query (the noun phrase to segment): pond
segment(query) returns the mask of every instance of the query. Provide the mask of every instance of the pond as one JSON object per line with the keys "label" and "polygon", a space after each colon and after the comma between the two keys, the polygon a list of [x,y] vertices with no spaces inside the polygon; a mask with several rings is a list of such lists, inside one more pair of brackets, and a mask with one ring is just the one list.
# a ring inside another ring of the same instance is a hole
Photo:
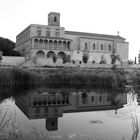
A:
{"label": "pond", "polygon": [[10,140],[18,139],[43,140],[48,139],[64,140],[68,139],[77,140],[119,140],[138,139],[139,117],[140,112],[139,101],[139,97],[136,93],[136,91],[132,88],[125,90],[112,91],[102,90],[85,89],[63,88],[38,87],[33,89],[27,90],[18,91],[15,95],[12,91],[12,93],[7,89],[0,91],[6,94],[5,95],[1,94],[0,101],[1,99],[0,108],[0,139],[6,139]]}

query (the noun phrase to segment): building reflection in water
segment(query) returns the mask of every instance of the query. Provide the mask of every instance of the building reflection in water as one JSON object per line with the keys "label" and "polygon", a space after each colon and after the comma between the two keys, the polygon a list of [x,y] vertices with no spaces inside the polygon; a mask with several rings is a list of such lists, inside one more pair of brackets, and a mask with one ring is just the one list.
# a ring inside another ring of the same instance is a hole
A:
{"label": "building reflection in water", "polygon": [[23,113],[30,119],[37,119],[46,118],[46,129],[49,131],[53,131],[58,130],[58,119],[59,117],[63,117],[63,113],[67,113],[82,112],[90,111],[107,110],[114,109],[116,110],[115,112],[117,113],[117,109],[123,107],[123,105],[127,103],[127,94],[125,93],[116,94],[112,96],[110,93],[106,93],[88,92],[73,92],[65,93],[62,91],[58,91],[51,93],[43,91],[44,92],[35,92],[24,96],[16,97],[15,100],[16,105],[20,108]]}

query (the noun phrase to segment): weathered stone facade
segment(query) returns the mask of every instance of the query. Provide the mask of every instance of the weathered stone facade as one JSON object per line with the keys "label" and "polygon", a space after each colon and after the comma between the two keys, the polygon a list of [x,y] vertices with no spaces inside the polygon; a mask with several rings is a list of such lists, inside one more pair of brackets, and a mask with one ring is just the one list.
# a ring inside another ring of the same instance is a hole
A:
{"label": "weathered stone facade", "polygon": [[112,62],[111,61],[110,55],[112,54],[112,50],[115,49],[116,53],[119,54],[122,61],[127,61],[128,57],[128,44],[123,37],[111,35],[98,34],[81,32],[69,31],[65,31],[65,27],[60,27],[60,15],[59,13],[51,12],[48,16],[48,25],[40,25],[32,24],[30,25],[24,30],[19,34],[17,35],[16,40],[16,50],[17,50],[23,55],[31,58],[35,56],[39,58],[46,58],[46,60],[51,58],[55,56],[60,59],[63,59],[63,57],[67,56],[72,60],[77,61],[81,61],[82,63],[82,58],[84,54],[88,54],[88,62],[100,63],[101,60],[104,59],[108,65]]}

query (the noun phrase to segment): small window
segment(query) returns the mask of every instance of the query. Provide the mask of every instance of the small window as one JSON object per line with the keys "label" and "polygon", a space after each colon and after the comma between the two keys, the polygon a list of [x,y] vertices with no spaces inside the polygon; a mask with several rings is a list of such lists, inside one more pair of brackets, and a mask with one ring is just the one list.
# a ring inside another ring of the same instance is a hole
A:
{"label": "small window", "polygon": [[54,18],[54,22],[57,22],[57,18],[55,16]]}
{"label": "small window", "polygon": [[50,31],[46,31],[46,37],[50,37]]}
{"label": "small window", "polygon": [[103,44],[101,44],[101,50],[103,50]]}
{"label": "small window", "polygon": [[94,42],[93,46],[93,50],[95,50],[95,46],[96,46]]}
{"label": "small window", "polygon": [[56,37],[59,37],[59,32],[57,30],[56,35]]}
{"label": "small window", "polygon": [[41,36],[41,30],[38,30],[37,32],[37,36]]}
{"label": "small window", "polygon": [[39,26],[37,29],[37,36],[41,36],[41,28]]}

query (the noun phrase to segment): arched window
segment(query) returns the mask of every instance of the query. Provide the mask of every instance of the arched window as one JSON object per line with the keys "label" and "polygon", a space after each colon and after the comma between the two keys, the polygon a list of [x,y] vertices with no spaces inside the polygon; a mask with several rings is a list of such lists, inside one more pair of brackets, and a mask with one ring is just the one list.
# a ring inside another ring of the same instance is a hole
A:
{"label": "arched window", "polygon": [[45,56],[45,55],[44,51],[40,50],[39,51],[38,50],[36,54],[37,56],[38,57],[44,58]]}
{"label": "arched window", "polygon": [[108,50],[111,51],[111,45],[109,43]]}
{"label": "arched window", "polygon": [[38,39],[35,39],[34,42],[34,46],[37,47],[38,47]]}
{"label": "arched window", "polygon": [[66,41],[63,41],[63,49],[66,50]]}
{"label": "arched window", "polygon": [[47,45],[48,44],[48,40],[44,40],[44,44]]}
{"label": "arched window", "polygon": [[57,22],[57,17],[54,17],[54,22]]}
{"label": "arched window", "polygon": [[54,48],[57,49],[57,41],[55,39],[54,44]]}
{"label": "arched window", "polygon": [[101,50],[103,50],[103,44],[101,44]]}
{"label": "arched window", "polygon": [[67,50],[68,50],[72,49],[70,47],[70,42],[67,42]]}
{"label": "arched window", "polygon": [[86,42],[85,44],[85,50],[89,49],[88,48],[88,46]]}
{"label": "arched window", "polygon": [[96,46],[94,42],[93,45],[93,50],[97,49],[95,48]]}
{"label": "arched window", "polygon": [[100,94],[99,99],[100,103],[102,100],[102,96]]}
{"label": "arched window", "polygon": [[60,59],[66,58],[66,54],[64,52],[60,52],[57,54],[57,58],[62,58]]}
{"label": "arched window", "polygon": [[44,44],[43,43],[43,40],[41,38],[39,41],[40,45]]}
{"label": "arched window", "polygon": [[55,52],[51,51],[50,50],[47,54],[47,58],[53,58],[54,55],[55,57]]}
{"label": "arched window", "polygon": [[62,48],[62,41],[59,41],[58,44],[58,49],[61,50]]}
{"label": "arched window", "polygon": [[91,101],[94,102],[94,96],[92,96]]}

